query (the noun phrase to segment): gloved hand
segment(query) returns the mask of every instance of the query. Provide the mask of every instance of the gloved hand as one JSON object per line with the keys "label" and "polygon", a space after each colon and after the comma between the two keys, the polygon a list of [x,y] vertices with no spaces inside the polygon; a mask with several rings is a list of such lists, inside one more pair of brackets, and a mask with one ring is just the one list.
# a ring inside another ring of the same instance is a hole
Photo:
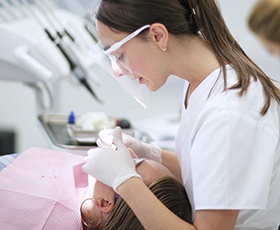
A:
{"label": "gloved hand", "polygon": [[[137,155],[140,158],[145,158],[153,160],[159,163],[163,162],[162,161],[161,154],[161,148],[158,146],[147,143],[142,142],[131,136],[124,133],[122,133],[122,135],[123,141],[127,148],[131,148]],[[99,133],[99,138],[97,141],[97,145],[100,147],[108,146],[112,146],[113,142],[112,136],[113,130],[114,129],[107,129],[105,130],[101,130]]]}
{"label": "gloved hand", "polygon": [[113,134],[113,139],[116,150],[112,149],[111,147],[107,146],[100,148],[92,149],[88,151],[88,155],[85,159],[85,163],[81,169],[103,183],[111,187],[116,191],[117,187],[127,180],[132,177],[141,177],[136,171],[135,166],[130,153],[124,144],[122,140],[122,135],[120,127],[115,127]]}

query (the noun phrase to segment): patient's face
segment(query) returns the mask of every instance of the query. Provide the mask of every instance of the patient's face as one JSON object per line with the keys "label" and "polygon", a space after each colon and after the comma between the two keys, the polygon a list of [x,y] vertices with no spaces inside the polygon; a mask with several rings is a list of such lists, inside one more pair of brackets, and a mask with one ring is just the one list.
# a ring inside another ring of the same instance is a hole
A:
{"label": "patient's face", "polygon": [[[83,205],[89,209],[85,212],[89,214],[88,218],[96,220],[95,223],[96,225],[101,217],[102,221],[107,218],[114,207],[116,194],[112,188],[104,184],[97,180],[95,180],[93,188],[93,201],[88,202],[91,206],[87,206],[87,203]],[[136,171],[141,175],[143,180],[146,185],[148,185],[154,181],[164,176],[172,176],[171,172],[167,168],[160,164],[154,161],[147,159],[140,163],[136,167]]]}

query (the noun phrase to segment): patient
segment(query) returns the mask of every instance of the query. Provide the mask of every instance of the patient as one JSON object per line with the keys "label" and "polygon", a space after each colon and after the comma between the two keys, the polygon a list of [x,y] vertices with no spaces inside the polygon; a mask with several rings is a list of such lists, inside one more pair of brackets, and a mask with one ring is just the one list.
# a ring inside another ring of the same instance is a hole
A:
{"label": "patient", "polygon": [[[0,210],[4,215],[0,215],[0,229],[17,229],[26,230],[49,229],[71,229],[75,230],[82,229],[81,218],[81,214],[85,226],[92,228],[103,229],[129,229],[126,225],[128,222],[132,229],[144,229],[125,202],[115,194],[114,190],[84,173],[81,168],[85,157],[68,153],[48,149],[32,148],[21,153],[6,167],[0,172],[0,201],[1,205]],[[151,160],[139,159],[135,159],[135,163],[137,167],[137,171],[142,177],[144,181],[156,195],[167,207],[181,218],[187,218],[186,220],[191,221],[191,208],[186,194],[180,183],[173,178],[169,170],[161,165]]]}
{"label": "patient", "polygon": [[[149,188],[164,205],[175,214],[182,219],[192,224],[191,213],[191,209],[189,201],[184,188],[174,177],[162,177],[149,185]],[[112,211],[107,218],[100,219],[96,222],[90,223],[90,226],[86,224],[84,225],[84,229],[104,229],[108,230],[119,229],[123,229],[130,230],[128,229],[139,230],[144,230],[144,228],[133,212],[130,208],[122,198],[118,198]]]}
{"label": "patient", "polygon": [[[116,194],[113,189],[89,176],[89,185],[81,206],[81,215],[84,229],[144,229],[130,208],[121,197]],[[168,169],[155,161],[135,158],[137,172],[141,175],[144,182],[163,204],[178,216],[186,221],[192,222],[191,207],[186,193],[180,182],[176,180]]]}

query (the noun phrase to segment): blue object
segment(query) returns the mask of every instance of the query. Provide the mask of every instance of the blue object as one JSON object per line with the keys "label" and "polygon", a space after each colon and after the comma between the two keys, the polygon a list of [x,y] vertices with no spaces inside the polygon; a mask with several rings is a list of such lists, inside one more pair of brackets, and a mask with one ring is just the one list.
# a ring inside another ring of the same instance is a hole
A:
{"label": "blue object", "polygon": [[75,115],[73,111],[72,110],[68,117],[68,124],[75,124]]}

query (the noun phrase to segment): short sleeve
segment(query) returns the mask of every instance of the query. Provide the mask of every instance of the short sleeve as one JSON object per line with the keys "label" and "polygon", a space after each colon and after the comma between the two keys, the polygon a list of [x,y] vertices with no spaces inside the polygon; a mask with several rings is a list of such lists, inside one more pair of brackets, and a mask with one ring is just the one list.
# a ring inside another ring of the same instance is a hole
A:
{"label": "short sleeve", "polygon": [[210,116],[205,111],[198,119],[193,132],[191,141],[192,145],[190,155],[193,186],[194,201],[196,210],[207,209],[264,209],[267,201],[269,187],[277,144],[277,137],[269,127],[255,119],[237,112],[224,109],[218,111],[212,112]]}

